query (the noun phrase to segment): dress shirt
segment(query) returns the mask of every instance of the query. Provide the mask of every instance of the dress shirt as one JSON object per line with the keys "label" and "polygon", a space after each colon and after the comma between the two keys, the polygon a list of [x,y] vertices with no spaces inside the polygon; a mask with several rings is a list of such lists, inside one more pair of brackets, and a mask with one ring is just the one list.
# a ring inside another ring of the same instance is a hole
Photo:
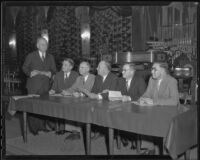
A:
{"label": "dress shirt", "polygon": [[157,88],[159,91],[159,89],[162,79],[159,79],[158,82]]}
{"label": "dress shirt", "polygon": [[64,79],[68,78],[70,74],[70,72],[66,73],[64,71]]}
{"label": "dress shirt", "polygon": [[130,89],[131,80],[133,79],[128,79],[130,80],[126,80],[126,85],[128,86],[126,86],[128,91],[129,87]]}
{"label": "dress shirt", "polygon": [[87,74],[84,78],[84,84],[87,80],[88,78],[88,76]]}
{"label": "dress shirt", "polygon": [[43,52],[39,51],[39,54],[42,60],[44,60],[44,59],[46,55],[46,53],[41,53]]}

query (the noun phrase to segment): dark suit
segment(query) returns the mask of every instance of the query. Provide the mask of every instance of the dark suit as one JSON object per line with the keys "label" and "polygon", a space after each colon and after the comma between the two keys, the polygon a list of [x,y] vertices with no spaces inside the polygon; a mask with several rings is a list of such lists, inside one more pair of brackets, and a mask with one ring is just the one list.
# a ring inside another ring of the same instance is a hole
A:
{"label": "dark suit", "polygon": [[134,75],[131,81],[129,89],[127,90],[126,84],[126,80],[123,78],[119,78],[118,83],[118,90],[121,91],[122,95],[126,95],[131,97],[131,100],[135,101],[139,99],[144,93],[146,89],[146,84],[143,78],[136,75]]}
{"label": "dark suit", "polygon": [[118,77],[112,73],[110,72],[109,72],[105,80],[104,81],[103,83],[103,77],[99,75],[97,76],[96,76],[95,80],[94,85],[91,92],[96,94],[100,94],[99,93],[102,95],[103,99],[107,99],[108,98],[108,94],[106,93],[107,94],[100,93],[104,90],[108,89],[109,90],[116,90],[117,88],[116,89],[117,85],[117,81]]}
{"label": "dark suit", "polygon": [[24,72],[28,77],[26,86],[29,94],[43,94],[49,91],[50,87],[50,78],[44,75],[38,75],[31,77],[30,76],[31,71],[35,70],[44,71],[49,71],[53,74],[57,73],[56,72],[56,67],[55,63],[54,58],[51,54],[46,53],[46,56],[44,61],[41,59],[38,51],[37,51],[30,53],[26,58],[22,68]]}
{"label": "dark suit", "polygon": [[[22,68],[24,72],[28,77],[26,87],[28,91],[28,94],[43,94],[48,93],[48,92],[50,88],[50,78],[44,75],[38,75],[31,77],[30,78],[31,71],[35,70],[44,71],[49,71],[53,74],[52,75],[56,72],[56,67],[55,63],[54,58],[53,56],[47,53],[45,58],[43,62],[38,51],[36,51],[31,53],[26,57],[26,58]],[[37,133],[38,131],[46,129],[45,124],[46,121],[45,121],[43,116],[39,115],[29,114],[28,119],[30,129],[33,133]]]}
{"label": "dark suit", "polygon": [[63,91],[61,90],[65,90],[69,88],[75,83],[78,76],[79,76],[77,72],[73,71],[71,71],[68,78],[66,77],[64,81],[64,73],[65,72],[61,71],[59,72],[55,75],[54,82],[52,87],[53,91],[54,89],[56,93],[59,93]]}

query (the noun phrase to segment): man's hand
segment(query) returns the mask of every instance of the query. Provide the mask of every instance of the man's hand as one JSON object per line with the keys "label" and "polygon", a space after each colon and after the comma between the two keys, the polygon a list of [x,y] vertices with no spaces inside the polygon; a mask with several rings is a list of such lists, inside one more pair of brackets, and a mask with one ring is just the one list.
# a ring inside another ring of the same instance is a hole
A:
{"label": "man's hand", "polygon": [[49,71],[45,72],[47,71],[41,71],[41,74],[46,76],[50,78],[51,78],[51,72]]}
{"label": "man's hand", "polygon": [[62,90],[61,94],[65,96],[71,96],[71,93],[67,92],[69,91],[63,90]]}
{"label": "man's hand", "polygon": [[107,89],[106,89],[102,91],[102,93],[106,93],[110,91]]}
{"label": "man's hand", "polygon": [[150,98],[145,98],[141,97],[139,100],[139,102],[141,105],[145,105],[145,104],[149,105],[153,105],[153,100]]}
{"label": "man's hand", "polygon": [[123,102],[126,102],[131,101],[131,97],[129,96],[123,96],[122,99]]}
{"label": "man's hand", "polygon": [[79,96],[80,98],[81,94],[77,92],[72,93],[73,96],[78,98]]}
{"label": "man's hand", "polygon": [[37,76],[35,75],[40,74],[40,71],[36,70],[32,70],[34,71],[31,71],[30,77]]}
{"label": "man's hand", "polygon": [[99,98],[97,94],[91,93],[89,93],[88,96],[89,98],[94,99],[98,99]]}
{"label": "man's hand", "polygon": [[49,93],[50,95],[55,94],[55,91],[54,90],[50,90]]}

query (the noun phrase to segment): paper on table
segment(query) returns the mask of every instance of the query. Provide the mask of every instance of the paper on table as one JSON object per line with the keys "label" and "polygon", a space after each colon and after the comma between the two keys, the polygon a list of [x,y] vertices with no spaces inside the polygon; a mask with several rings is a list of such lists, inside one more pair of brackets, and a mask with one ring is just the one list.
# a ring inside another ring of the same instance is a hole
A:
{"label": "paper on table", "polygon": [[64,97],[68,97],[72,95],[63,95],[59,93],[55,94],[49,95],[52,96]]}
{"label": "paper on table", "polygon": [[122,95],[120,91],[108,91],[108,96],[109,100],[114,101],[118,100],[122,100]]}
{"label": "paper on table", "polygon": [[155,104],[148,104],[144,103],[142,104],[137,101],[132,101],[130,102],[140,106],[153,106]]}
{"label": "paper on table", "polygon": [[34,94],[27,94],[29,95],[24,95],[16,96],[12,96],[13,99],[16,100],[24,98],[37,97],[41,96],[40,95]]}

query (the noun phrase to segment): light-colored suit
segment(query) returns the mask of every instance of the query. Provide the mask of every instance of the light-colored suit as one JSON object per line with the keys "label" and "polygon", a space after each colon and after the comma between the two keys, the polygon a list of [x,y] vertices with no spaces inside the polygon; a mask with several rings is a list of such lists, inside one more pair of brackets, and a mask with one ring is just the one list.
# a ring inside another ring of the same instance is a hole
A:
{"label": "light-colored suit", "polygon": [[150,98],[159,105],[178,105],[179,103],[179,95],[178,91],[177,80],[171,76],[170,75],[166,75],[161,82],[160,85],[159,89],[157,89],[158,80],[156,80],[151,77],[150,78],[149,83],[147,89],[143,95],[142,97],[145,97]]}
{"label": "light-colored suit", "polygon": [[85,83],[84,78],[83,76],[79,76],[76,80],[74,84],[67,90],[69,93],[77,92],[81,92],[82,89],[87,89],[85,90],[91,91],[92,88],[94,84],[95,79],[95,75],[91,74],[89,74],[87,79]]}

